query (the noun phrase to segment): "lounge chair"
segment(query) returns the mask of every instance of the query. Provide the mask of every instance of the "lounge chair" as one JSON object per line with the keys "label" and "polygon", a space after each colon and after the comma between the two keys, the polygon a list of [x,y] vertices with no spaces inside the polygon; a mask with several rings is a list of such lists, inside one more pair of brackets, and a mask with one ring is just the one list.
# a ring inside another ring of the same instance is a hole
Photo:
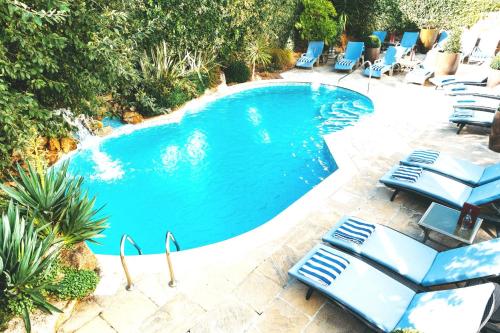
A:
{"label": "lounge chair", "polygon": [[496,310],[497,304],[495,283],[487,283],[458,289],[427,292],[417,292],[366,263],[348,254],[321,244],[316,246],[310,251],[289,270],[289,275],[310,287],[305,298],[309,299],[313,291],[317,290],[346,310],[350,312],[372,329],[378,332],[390,332],[396,329],[413,328],[425,333],[444,332],[463,333],[478,332],[488,321]]}
{"label": "lounge chair", "polygon": [[[378,265],[398,274],[416,284],[425,288],[448,284],[475,281],[494,278],[500,275],[500,238],[496,238],[476,244],[447,250],[440,252],[398,231],[384,225],[374,223],[370,223],[356,217],[344,216],[323,237],[323,241],[354,255],[366,258]],[[365,232],[371,230],[370,234]]]}
{"label": "lounge chair", "polygon": [[442,50],[444,47],[449,37],[449,33],[447,31],[443,30],[439,35],[439,37],[437,41],[433,46],[433,49]]}
{"label": "lounge chair", "polygon": [[468,58],[468,63],[478,63],[489,62],[495,56],[495,52],[498,45],[499,39],[497,35],[491,35],[493,36],[488,36],[481,38],[479,44],[475,47],[471,53]]}
{"label": "lounge chair", "polygon": [[323,50],[324,45],[324,41],[310,41],[308,45],[308,47],[307,52],[301,55],[301,56],[296,63],[296,67],[308,68],[312,68],[317,60],[321,55]]}
{"label": "lounge chair", "polygon": [[383,74],[387,72],[391,75],[395,66],[397,65],[398,61],[398,52],[395,47],[391,46],[386,51],[383,59],[380,59],[370,66],[364,69],[363,75],[376,78],[380,78]]}
{"label": "lounge chair", "polygon": [[477,32],[466,29],[462,32],[461,39],[461,51],[460,60],[462,63],[470,56],[476,45],[478,39],[478,35]]}
{"label": "lounge chair", "polygon": [[476,187],[471,187],[446,176],[418,167],[411,167],[403,165],[396,165],[387,172],[379,181],[385,185],[395,190],[390,200],[393,201],[397,194],[401,191],[409,192],[456,209],[460,210],[466,202],[481,207],[480,216],[492,222],[500,222],[500,211],[496,205],[500,199],[500,180],[492,181]]}
{"label": "lounge chair", "polygon": [[437,50],[432,49],[428,51],[423,62],[414,67],[405,77],[405,81],[408,83],[424,84],[426,80],[430,78],[434,74],[437,54]]}
{"label": "lounge chair", "polygon": [[494,113],[467,109],[454,109],[453,113],[450,115],[449,120],[451,122],[457,124],[458,127],[457,134],[460,134],[461,130],[467,125],[471,125],[483,127],[491,127],[493,122],[494,117]]}
{"label": "lounge chair", "polygon": [[348,42],[345,53],[336,61],[334,68],[336,70],[349,70],[349,71],[353,69],[355,65],[359,63],[364,49],[364,42]]}
{"label": "lounge chair", "polygon": [[404,32],[403,36],[399,44],[395,46],[398,50],[398,54],[402,54],[400,55],[403,56],[407,55],[412,51],[416,44],[419,34],[419,32]]}
{"label": "lounge chair", "polygon": [[492,88],[480,86],[461,84],[457,84],[455,85],[451,85],[445,89],[445,94],[451,96],[474,96],[500,100],[500,86]]}
{"label": "lounge chair", "polygon": [[500,163],[492,164],[485,167],[475,164],[469,161],[455,158],[447,154],[436,151],[419,149],[414,151],[400,161],[400,164],[418,167],[431,171],[456,180],[472,187],[476,187],[496,180],[500,179]]}
{"label": "lounge chair", "polygon": [[387,32],[385,31],[373,31],[372,34],[373,35],[377,36],[379,39],[381,43],[382,44],[383,44],[387,35]]}
{"label": "lounge chair", "polygon": [[469,96],[460,96],[453,101],[453,109],[467,109],[480,111],[491,112],[495,112],[499,109],[500,105],[500,100],[498,99]]}
{"label": "lounge chair", "polygon": [[428,80],[435,85],[436,89],[456,85],[466,85],[485,86],[489,75],[490,69],[489,65],[491,61],[486,61],[476,70],[472,73],[465,75],[450,75],[438,76]]}

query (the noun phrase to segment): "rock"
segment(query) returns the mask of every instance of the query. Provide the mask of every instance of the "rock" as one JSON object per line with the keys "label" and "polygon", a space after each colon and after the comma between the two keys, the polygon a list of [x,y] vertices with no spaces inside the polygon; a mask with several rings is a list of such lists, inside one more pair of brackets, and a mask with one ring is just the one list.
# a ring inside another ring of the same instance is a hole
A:
{"label": "rock", "polygon": [[59,151],[61,150],[61,146],[59,140],[56,138],[50,138],[48,143],[48,147],[50,151]]}
{"label": "rock", "polygon": [[60,143],[62,150],[65,153],[67,153],[77,148],[77,144],[75,139],[68,137],[63,137],[65,138],[61,138]]}
{"label": "rock", "polygon": [[142,115],[137,112],[131,111],[125,111],[122,116],[122,120],[126,123],[132,124],[136,124],[141,123],[144,119]]}
{"label": "rock", "polygon": [[102,128],[97,132],[97,136],[98,135],[102,137],[110,134],[113,130],[114,129],[110,126],[106,126]]}
{"label": "rock", "polygon": [[71,247],[66,247],[61,250],[60,257],[61,263],[78,269],[95,270],[97,269],[97,259],[93,253],[88,247],[85,242],[81,242]]}
{"label": "rock", "polygon": [[58,161],[62,154],[60,151],[49,151],[46,156],[50,166],[51,165],[52,165]]}

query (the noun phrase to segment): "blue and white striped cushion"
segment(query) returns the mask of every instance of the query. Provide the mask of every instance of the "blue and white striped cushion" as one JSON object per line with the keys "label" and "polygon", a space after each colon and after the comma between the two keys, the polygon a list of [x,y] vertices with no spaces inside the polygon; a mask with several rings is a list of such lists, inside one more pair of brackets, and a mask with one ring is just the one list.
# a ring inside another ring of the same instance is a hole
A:
{"label": "blue and white striped cushion", "polygon": [[351,65],[354,61],[347,59],[342,59],[337,62],[338,64],[343,66],[347,66]]}
{"label": "blue and white striped cushion", "polygon": [[385,66],[386,65],[377,65],[379,64],[375,65],[376,64],[372,65],[372,70],[378,71],[382,70]]}
{"label": "blue and white striped cushion", "polygon": [[429,164],[433,164],[439,156],[439,152],[430,150],[414,150],[416,151],[412,152],[408,158],[409,161],[413,162]]}
{"label": "blue and white striped cushion", "polygon": [[342,272],[346,268],[350,261],[342,257],[331,253],[323,249],[319,249],[310,259],[306,261],[302,267],[298,271],[299,273],[316,282],[325,286],[329,286]]}
{"label": "blue and white striped cushion", "polygon": [[452,117],[457,117],[464,118],[473,117],[475,113],[473,110],[457,108],[454,112],[453,111]]}
{"label": "blue and white striped cushion", "polygon": [[421,167],[401,166],[399,166],[394,172],[391,177],[402,181],[412,182],[416,182],[420,176],[423,170]]}
{"label": "blue and white striped cushion", "polygon": [[352,242],[361,246],[365,240],[372,234],[375,229],[375,225],[364,222],[350,218],[349,218],[338,228],[337,228],[333,234],[334,237],[344,240]]}

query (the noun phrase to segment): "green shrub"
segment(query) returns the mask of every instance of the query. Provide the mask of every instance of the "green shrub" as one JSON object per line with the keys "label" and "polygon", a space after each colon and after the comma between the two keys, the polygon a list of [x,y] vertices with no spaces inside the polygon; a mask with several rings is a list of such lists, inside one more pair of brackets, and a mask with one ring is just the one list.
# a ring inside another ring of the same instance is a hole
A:
{"label": "green shrub", "polygon": [[320,40],[328,44],[334,41],[338,36],[340,34],[338,22],[335,20],[337,13],[332,3],[327,0],[301,0],[304,8],[295,27],[300,31],[302,39],[309,40]]}
{"label": "green shrub", "polygon": [[226,78],[226,83],[241,83],[246,82],[250,79],[251,75],[250,70],[244,61],[240,60],[236,60],[230,62],[224,70]]}
{"label": "green shrub", "polygon": [[290,49],[286,48],[285,49],[277,48],[273,48],[270,52],[272,58],[270,67],[275,70],[283,70],[288,68],[292,66],[294,62],[293,53]]}
{"label": "green shrub", "polygon": [[99,281],[99,277],[96,272],[89,270],[79,270],[75,268],[65,267],[61,269],[63,276],[62,280],[50,289],[51,294],[62,300],[77,299],[81,299],[86,297],[94,291]]}
{"label": "green shrub", "polygon": [[39,230],[35,229],[33,222],[28,222],[19,214],[19,210],[11,203],[7,211],[2,214],[0,230],[0,298],[10,313],[22,316],[28,333],[31,327],[29,315],[30,310],[35,307],[49,313],[54,312],[60,312],[60,310],[50,304],[43,295],[43,291],[49,286],[44,277],[56,258],[58,248],[53,246],[54,240],[54,235],[48,232],[42,240],[39,236]]}
{"label": "green shrub", "polygon": [[75,244],[86,240],[91,241],[95,238],[102,237],[101,233],[107,228],[106,218],[98,217],[101,208],[94,210],[95,198],[89,198],[87,194],[82,188],[83,177],[71,177],[68,171],[68,161],[59,168],[53,168],[41,173],[32,165],[28,163],[28,172],[18,166],[19,179],[14,179],[15,187],[10,187],[0,184],[0,188],[7,193],[10,199],[24,209],[25,213],[35,219],[40,226],[51,227],[46,229],[61,237],[67,245]]}
{"label": "green shrub", "polygon": [[381,42],[379,38],[375,35],[370,35],[365,38],[364,41],[365,48],[380,48],[381,46]]}
{"label": "green shrub", "polygon": [[471,26],[481,18],[487,12],[500,9],[500,2],[493,0],[478,0],[474,1],[466,0],[399,0],[399,6],[401,11],[413,22],[420,28],[427,28],[450,29],[466,26]]}
{"label": "green shrub", "polygon": [[443,51],[447,53],[453,53],[455,54],[460,53],[461,49],[461,30],[457,29],[455,29],[451,31],[446,43],[443,48]]}
{"label": "green shrub", "polygon": [[267,43],[264,39],[253,39],[247,46],[245,53],[247,60],[252,66],[252,81],[255,77],[256,65],[266,66],[270,64],[272,59],[272,56],[270,52],[270,49]]}
{"label": "green shrub", "polygon": [[490,65],[491,68],[495,70],[500,70],[500,55],[496,55],[492,60],[491,64]]}

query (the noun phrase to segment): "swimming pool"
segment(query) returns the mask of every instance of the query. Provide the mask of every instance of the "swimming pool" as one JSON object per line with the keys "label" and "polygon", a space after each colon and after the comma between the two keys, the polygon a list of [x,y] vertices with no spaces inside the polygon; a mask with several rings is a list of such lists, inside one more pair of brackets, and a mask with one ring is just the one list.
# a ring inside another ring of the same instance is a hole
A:
{"label": "swimming pool", "polygon": [[373,105],[367,97],[352,91],[332,86],[298,84],[273,84],[241,91],[188,110],[180,122],[139,129],[130,133],[102,140],[98,144],[82,149],[71,157],[70,172],[85,176],[85,185],[91,194],[97,196],[97,205],[105,204],[104,213],[110,216],[110,227],[100,241],[102,245],[90,245],[94,252],[100,254],[118,254],[120,236],[126,232],[137,241],[146,255],[164,252],[164,238],[167,230],[172,231],[183,249],[193,248],[221,241],[249,231],[267,222],[336,170],[336,164],[328,150],[322,136],[353,124],[363,115],[373,112]]}

